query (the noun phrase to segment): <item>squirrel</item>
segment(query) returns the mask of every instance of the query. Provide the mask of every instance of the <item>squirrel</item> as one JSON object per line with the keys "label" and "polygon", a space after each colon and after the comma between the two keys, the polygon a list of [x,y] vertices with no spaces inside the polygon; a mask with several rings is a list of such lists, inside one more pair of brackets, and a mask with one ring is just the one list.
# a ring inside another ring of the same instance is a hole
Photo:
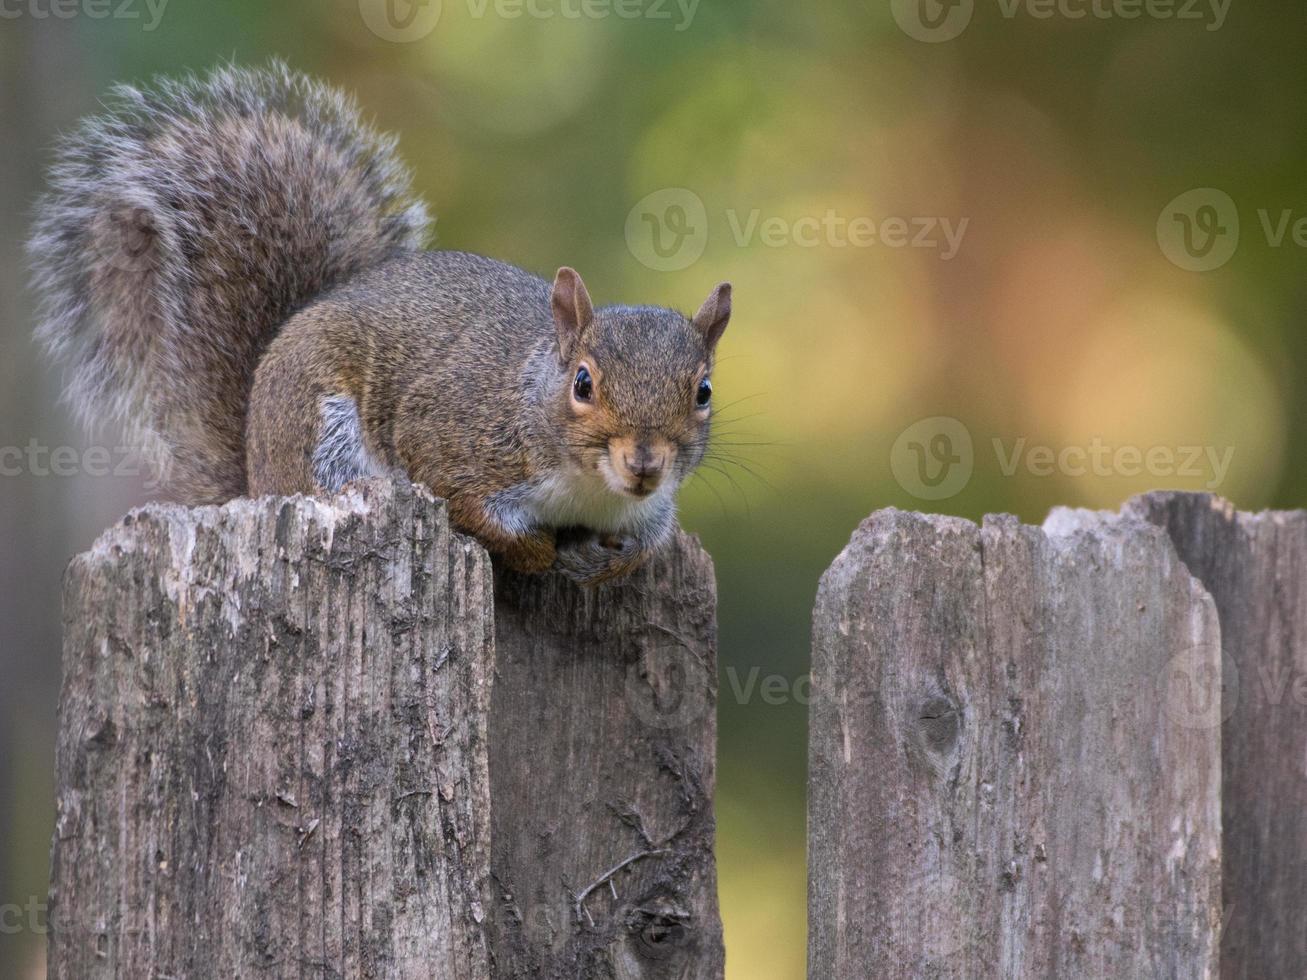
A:
{"label": "squirrel", "polygon": [[453,526],[479,540],[505,567],[528,574],[557,570],[583,585],[594,586],[637,570],[675,532],[675,492],[705,456],[711,429],[714,353],[731,316],[732,286],[719,284],[693,318],[659,307],[594,306],[580,274],[564,266],[550,282],[506,263],[457,251],[424,251],[429,219],[390,138],[367,126],[352,99],[276,62],[264,69],[219,68],[209,75],[113,89],[106,110],[62,140],[28,248],[39,305],[38,339],[71,370],[67,396],[84,421],[118,420],[142,444],[161,484],[185,504],[211,504],[245,496],[333,493],[369,475],[405,476],[447,501]]}

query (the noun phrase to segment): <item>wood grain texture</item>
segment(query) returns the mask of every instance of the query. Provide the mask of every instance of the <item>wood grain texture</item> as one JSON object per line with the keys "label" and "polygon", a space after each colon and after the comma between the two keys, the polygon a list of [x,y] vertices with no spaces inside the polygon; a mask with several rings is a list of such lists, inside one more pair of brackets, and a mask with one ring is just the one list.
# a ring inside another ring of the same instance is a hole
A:
{"label": "wood grain texture", "polygon": [[489,843],[488,717],[493,656],[492,575],[485,552],[450,532],[444,506],[418,489],[373,483],[331,500],[267,499],[199,509],[153,506],[135,512],[72,563],[67,577],[64,670],[58,750],[58,810],[53,852],[50,970],[54,978],[291,977],[483,978],[488,975]]}
{"label": "wood grain texture", "polygon": [[1212,601],[1190,576],[1163,533],[1144,521],[1082,516],[1035,528],[992,517],[981,528],[959,519],[884,511],[865,521],[823,579],[814,616],[809,805],[810,977],[826,980],[938,977],[1084,977],[1215,978],[1220,917],[1220,801],[1219,710],[1195,710],[1178,685],[1192,671],[1220,670],[1219,631]]}
{"label": "wood grain texture", "polygon": [[329,500],[265,499],[212,508],[150,507],[134,513],[70,566],[66,587],[66,638],[58,752],[58,816],[53,855],[50,965],[55,978],[239,976],[483,980],[490,978],[722,978],[723,956],[714,867],[715,588],[711,561],[694,540],[683,535],[647,569],[623,583],[588,593],[557,577],[495,576],[483,548],[451,532],[444,505],[419,489],[376,481]]}
{"label": "wood grain texture", "polygon": [[1125,512],[1151,521],[1168,531],[1181,558],[1213,597],[1220,617],[1225,664],[1223,748],[1224,895],[1226,927],[1222,939],[1222,976],[1228,980],[1262,980],[1274,977],[1307,977],[1307,739],[1307,511],[1242,514],[1226,501],[1202,494],[1159,493],[1132,500]]}
{"label": "wood grain texture", "polygon": [[721,980],[724,962],[714,863],[715,714],[717,682],[714,572],[711,561],[694,539],[683,534],[649,566],[621,584],[586,592],[557,577],[502,576],[497,583],[497,670],[491,720],[492,863],[498,904],[494,921],[495,977],[529,980],[576,978]]}

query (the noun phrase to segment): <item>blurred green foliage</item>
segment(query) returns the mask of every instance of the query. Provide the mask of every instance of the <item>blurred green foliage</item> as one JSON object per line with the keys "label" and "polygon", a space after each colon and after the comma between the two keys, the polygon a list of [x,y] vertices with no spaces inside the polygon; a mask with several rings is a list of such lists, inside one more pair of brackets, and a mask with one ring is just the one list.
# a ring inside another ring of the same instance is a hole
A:
{"label": "blurred green foliage", "polygon": [[[1110,507],[1151,486],[1218,490],[1246,508],[1302,506],[1307,490],[1300,385],[1307,370],[1302,247],[1268,240],[1261,215],[1307,217],[1303,180],[1302,6],[1233,3],[1223,21],[1071,15],[1090,6],[1070,0],[1046,19],[1008,1],[980,0],[962,35],[939,44],[915,40],[899,23],[925,8],[893,0],[701,0],[688,22],[675,3],[635,2],[638,18],[507,16],[521,5],[446,0],[433,30],[413,42],[386,41],[367,28],[362,9],[386,0],[170,2],[153,32],[137,20],[19,16],[0,23],[27,113],[6,123],[6,136],[26,146],[32,187],[54,130],[91,111],[108,83],[277,56],[353,91],[382,128],[394,131],[439,219],[439,246],[492,254],[548,275],[562,263],[581,268],[598,301],[655,302],[693,309],[717,280],[734,280],[736,311],[715,383],[724,411],[721,460],[686,492],[683,524],[700,533],[717,561],[721,602],[720,853],[730,977],[797,978],[803,972],[805,705],[809,615],[819,576],[861,518],[879,506],[940,510],[973,518],[1003,510],[1037,523],[1052,504]],[[50,818],[48,709],[9,725],[4,856],[11,896],[42,891]],[[1240,247],[1220,269],[1193,273],[1166,257],[1167,203],[1193,188],[1220,188],[1236,203]],[[973,440],[974,472],[954,494],[935,500],[913,495],[912,467],[936,462],[930,441],[898,438],[916,421],[940,415],[961,421]],[[672,232],[674,214],[630,215],[640,200],[666,188],[703,207],[703,255],[683,268],[661,269],[627,227]],[[1227,472],[1201,462],[1192,474],[1113,455],[1098,474],[1064,453],[1097,445],[1138,450],[1232,449]],[[60,485],[58,500],[79,522],[67,543],[81,548],[133,493]],[[896,243],[895,217],[915,232],[930,218],[966,227],[955,256],[945,258],[937,221],[930,248]],[[66,431],[46,378],[37,433],[8,426],[3,438],[16,444]],[[33,668],[26,703],[54,705],[50,670]],[[30,319],[3,323],[4,339],[25,360]],[[53,644],[15,656],[12,674],[58,656]],[[52,568],[67,556],[10,552],[7,562]],[[21,613],[45,618],[57,636],[57,593]],[[538,0],[534,10],[581,10],[580,0]],[[856,221],[876,242],[850,243]]]}

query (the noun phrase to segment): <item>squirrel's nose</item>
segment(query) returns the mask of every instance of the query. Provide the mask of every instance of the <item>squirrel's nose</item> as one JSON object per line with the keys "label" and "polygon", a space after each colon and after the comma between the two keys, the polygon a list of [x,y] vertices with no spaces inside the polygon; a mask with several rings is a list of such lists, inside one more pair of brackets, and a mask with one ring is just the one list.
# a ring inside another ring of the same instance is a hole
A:
{"label": "squirrel's nose", "polygon": [[661,454],[656,454],[648,446],[637,446],[634,455],[625,455],[623,460],[626,467],[631,474],[640,481],[646,481],[654,479],[660,476],[665,464],[665,457]]}

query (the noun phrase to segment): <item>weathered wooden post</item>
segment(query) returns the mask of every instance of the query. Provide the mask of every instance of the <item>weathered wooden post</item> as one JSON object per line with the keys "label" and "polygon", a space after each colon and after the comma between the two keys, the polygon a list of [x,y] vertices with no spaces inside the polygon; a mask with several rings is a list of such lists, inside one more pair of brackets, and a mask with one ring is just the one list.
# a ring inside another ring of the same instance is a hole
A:
{"label": "weathered wooden post", "polygon": [[1220,617],[1227,683],[1223,711],[1224,929],[1220,972],[1228,980],[1259,980],[1270,977],[1307,977],[1307,740],[1307,511],[1240,514],[1230,503],[1208,495],[1159,493],[1132,500],[1124,512],[1150,520],[1168,531],[1182,560],[1213,597]]}
{"label": "weathered wooden post", "polygon": [[487,735],[493,661],[491,570],[485,552],[451,535],[443,506],[406,488],[378,485],[326,501],[304,499],[243,501],[220,508],[151,507],[136,512],[71,564],[66,587],[66,637],[58,760],[58,812],[53,854],[50,972],[60,978],[279,975],[485,978],[489,960],[483,924],[490,912],[490,813]]}
{"label": "weathered wooden post", "polygon": [[[711,564],[686,538],[643,577],[590,596],[554,580],[504,583],[497,623],[491,564],[480,546],[451,532],[443,504],[409,486],[370,482],[335,498],[239,501],[221,508],[146,507],[106,534],[68,572],[49,968],[55,978],[246,976],[449,978],[584,976],[583,962],[619,977],[721,977],[721,953],[712,854],[714,619]],[[641,709],[640,695],[675,682],[708,705],[674,724]],[[703,671],[676,681],[679,663],[657,640],[663,629],[679,635]]]}
{"label": "weathered wooden post", "polygon": [[683,537],[625,585],[588,593],[556,577],[504,576],[496,585],[497,672],[491,715],[492,869],[499,908],[492,943],[499,975],[520,978],[665,978],[719,980],[724,969],[714,861],[715,710],[717,685],[714,574],[710,559],[692,538]]}
{"label": "weathered wooden post", "polygon": [[967,521],[886,511],[866,520],[823,579],[814,618],[810,788],[810,976],[824,980],[877,978],[1216,977],[1220,923],[1220,688],[1211,684],[1195,699],[1191,680],[1220,675],[1220,640],[1215,609],[1160,530],[1142,522],[1078,515],[1046,530],[995,517],[979,528]]}

